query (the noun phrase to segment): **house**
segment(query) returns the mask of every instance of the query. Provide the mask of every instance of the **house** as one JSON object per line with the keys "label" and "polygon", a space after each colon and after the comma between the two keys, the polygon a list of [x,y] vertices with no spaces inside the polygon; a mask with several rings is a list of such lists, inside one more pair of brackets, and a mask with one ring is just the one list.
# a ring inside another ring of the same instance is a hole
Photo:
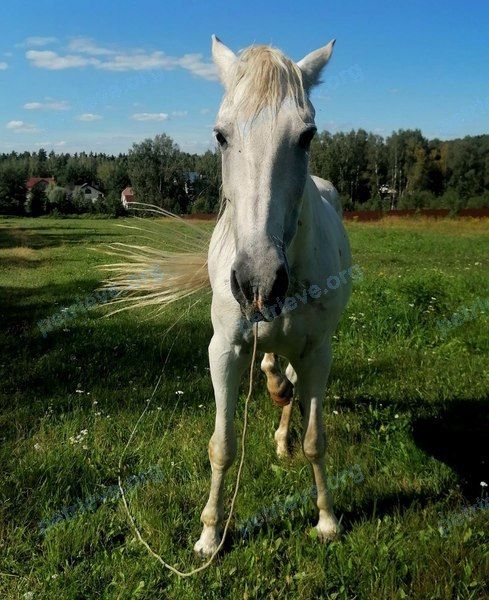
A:
{"label": "house", "polygon": [[184,172],[184,177],[185,181],[184,185],[185,193],[188,195],[192,195],[194,192],[194,185],[197,180],[202,176],[197,172],[192,171]]}
{"label": "house", "polygon": [[52,177],[31,177],[26,181],[25,186],[27,190],[27,197],[28,199],[34,188],[41,189],[45,191],[47,187],[51,184],[55,185],[55,179]]}
{"label": "house", "polygon": [[390,205],[390,210],[394,210],[396,206],[397,198],[397,191],[393,188],[391,188],[385,184],[379,187],[379,194],[382,200],[387,200]]}
{"label": "house", "polygon": [[94,203],[103,198],[104,194],[98,189],[91,185],[85,183],[79,186],[75,186],[72,193],[74,197],[82,194],[85,200]]}
{"label": "house", "polygon": [[126,187],[121,193],[121,201],[123,205],[123,206],[126,210],[129,208],[129,204],[135,202],[134,193],[132,187]]}
{"label": "house", "polygon": [[32,191],[33,188],[39,185],[45,188],[51,184],[55,185],[55,179],[52,177],[31,177],[25,184],[28,192]]}

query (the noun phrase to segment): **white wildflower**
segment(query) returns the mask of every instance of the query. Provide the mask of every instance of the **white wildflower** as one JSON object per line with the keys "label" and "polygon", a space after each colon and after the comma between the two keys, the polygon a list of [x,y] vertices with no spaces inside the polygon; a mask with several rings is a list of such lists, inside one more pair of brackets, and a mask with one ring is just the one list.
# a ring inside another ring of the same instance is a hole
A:
{"label": "white wildflower", "polygon": [[88,429],[83,429],[85,430],[81,430],[79,434],[75,436],[70,436],[69,440],[71,444],[79,444],[83,442],[85,438],[88,434]]}

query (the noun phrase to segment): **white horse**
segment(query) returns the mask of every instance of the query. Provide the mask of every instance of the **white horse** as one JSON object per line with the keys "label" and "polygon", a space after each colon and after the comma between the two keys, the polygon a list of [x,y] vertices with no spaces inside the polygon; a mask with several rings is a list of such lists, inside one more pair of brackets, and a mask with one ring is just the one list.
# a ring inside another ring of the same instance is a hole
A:
{"label": "white horse", "polygon": [[[351,292],[351,257],[347,235],[342,223],[339,197],[332,184],[308,174],[308,149],[316,130],[314,120],[315,112],[308,96],[332,54],[334,41],[308,55],[296,64],[272,47],[253,46],[236,55],[214,36],[212,51],[225,92],[214,130],[222,152],[224,211],[213,233],[208,254],[209,275],[213,292],[212,305],[213,336],[209,348],[211,374],[216,403],[215,429],[209,444],[212,478],[209,498],[201,516],[203,530],[194,550],[203,555],[212,555],[221,541],[224,477],[236,455],[236,436],[233,422],[241,377],[250,360],[253,336],[252,329],[242,324],[261,321],[258,328],[258,350],[265,352],[261,367],[267,377],[268,390],[276,402],[284,406],[280,425],[275,434],[278,454],[285,455],[288,449],[287,438],[292,406],[293,385],[296,389],[303,420],[302,450],[312,466],[317,493],[319,520],[316,528],[320,539],[326,542],[339,534],[339,524],[334,514],[325,473],[325,437],[322,414],[322,403],[332,360],[331,339]],[[289,361],[284,377],[279,369],[278,354]]]}

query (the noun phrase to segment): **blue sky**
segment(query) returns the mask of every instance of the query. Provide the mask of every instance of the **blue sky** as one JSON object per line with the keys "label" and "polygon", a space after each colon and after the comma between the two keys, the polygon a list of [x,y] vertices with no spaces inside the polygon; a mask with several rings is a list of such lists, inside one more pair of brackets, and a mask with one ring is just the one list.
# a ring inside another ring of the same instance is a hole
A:
{"label": "blue sky", "polygon": [[412,0],[408,2],[331,0],[302,2],[250,0],[244,1],[139,0],[95,1],[3,0],[0,28],[0,151],[35,150],[42,146],[48,150],[124,152],[135,142],[162,132],[170,134],[185,151],[200,152],[212,146],[212,126],[222,93],[210,57],[210,36],[214,32],[235,51],[254,43],[271,43],[296,60],[335,37],[338,42],[322,83],[312,94],[318,128],[338,131],[361,127],[387,136],[393,129],[420,127],[426,136],[446,138],[489,132],[489,48],[488,37],[489,3],[478,0],[467,3],[450,1]]}

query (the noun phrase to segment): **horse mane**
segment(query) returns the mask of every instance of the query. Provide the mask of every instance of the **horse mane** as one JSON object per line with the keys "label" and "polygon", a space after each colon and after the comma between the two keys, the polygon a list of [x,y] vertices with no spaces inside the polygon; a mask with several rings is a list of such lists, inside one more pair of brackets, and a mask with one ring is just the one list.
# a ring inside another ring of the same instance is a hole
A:
{"label": "horse mane", "polygon": [[[117,262],[101,265],[111,275],[104,283],[103,287],[112,291],[116,296],[109,304],[112,310],[110,314],[131,308],[154,306],[160,311],[175,302],[180,301],[210,287],[207,270],[207,255],[211,234],[208,229],[202,229],[158,207],[138,202],[136,208],[163,217],[169,217],[186,226],[179,231],[180,241],[173,241],[173,248],[163,251],[147,245],[112,244],[105,248],[105,253],[118,258]],[[239,110],[241,114],[251,121],[264,109],[268,108],[275,117],[285,99],[289,99],[299,111],[307,105],[307,97],[300,68],[278,49],[264,45],[253,45],[240,53],[223,103],[230,103]],[[217,219],[223,221],[223,232],[229,227],[230,215],[225,199],[221,197],[221,205]],[[158,233],[153,229],[150,233],[147,222],[146,227],[126,226],[145,235]]]}
{"label": "horse mane", "polygon": [[246,117],[252,120],[265,108],[269,108],[275,116],[285,99],[290,99],[298,109],[305,108],[307,101],[307,94],[304,87],[302,73],[297,64],[289,59],[278,49],[265,45],[254,45],[247,48],[240,53],[231,77],[225,101],[231,103]]}

